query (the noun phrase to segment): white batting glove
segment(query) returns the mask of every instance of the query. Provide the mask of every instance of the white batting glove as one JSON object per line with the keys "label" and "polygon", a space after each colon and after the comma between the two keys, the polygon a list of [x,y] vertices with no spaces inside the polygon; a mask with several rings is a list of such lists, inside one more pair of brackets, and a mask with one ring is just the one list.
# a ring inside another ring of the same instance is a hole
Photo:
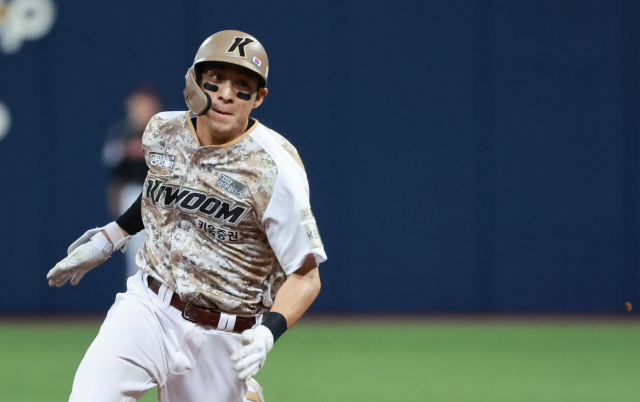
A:
{"label": "white batting glove", "polygon": [[231,356],[231,360],[236,362],[234,368],[239,371],[238,378],[241,380],[247,380],[253,377],[263,366],[268,352],[272,349],[274,342],[273,335],[269,329],[263,325],[259,325],[254,329],[245,330],[242,334],[242,342],[244,346],[236,351]]}
{"label": "white batting glove", "polygon": [[[88,231],[71,245],[67,250],[68,256],[61,261],[47,273],[48,285],[60,287],[64,285],[67,281],[71,280],[71,285],[76,285],[87,272],[106,261],[111,255],[114,250],[120,249],[124,252],[130,240],[130,236],[125,237],[115,222],[113,222],[103,228],[92,229]],[[110,242],[102,232],[105,229],[111,238],[116,240],[115,246]]]}

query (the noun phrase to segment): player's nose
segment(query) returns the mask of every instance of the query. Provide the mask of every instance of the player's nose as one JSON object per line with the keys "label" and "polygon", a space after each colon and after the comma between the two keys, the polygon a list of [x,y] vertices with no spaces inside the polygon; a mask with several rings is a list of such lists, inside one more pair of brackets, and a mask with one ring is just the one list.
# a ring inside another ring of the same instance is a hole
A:
{"label": "player's nose", "polygon": [[224,101],[225,102],[229,102],[233,101],[233,94],[234,96],[233,90],[229,81],[225,81],[219,85],[219,89],[217,94],[220,100]]}

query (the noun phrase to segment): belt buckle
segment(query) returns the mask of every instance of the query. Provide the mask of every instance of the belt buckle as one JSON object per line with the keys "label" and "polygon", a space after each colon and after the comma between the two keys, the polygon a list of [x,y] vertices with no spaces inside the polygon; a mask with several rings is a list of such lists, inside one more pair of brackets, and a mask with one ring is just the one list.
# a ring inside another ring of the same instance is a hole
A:
{"label": "belt buckle", "polygon": [[196,323],[195,322],[195,321],[186,315],[188,312],[188,311],[192,305],[192,303],[188,302],[187,303],[185,307],[182,311],[182,316],[185,320]]}

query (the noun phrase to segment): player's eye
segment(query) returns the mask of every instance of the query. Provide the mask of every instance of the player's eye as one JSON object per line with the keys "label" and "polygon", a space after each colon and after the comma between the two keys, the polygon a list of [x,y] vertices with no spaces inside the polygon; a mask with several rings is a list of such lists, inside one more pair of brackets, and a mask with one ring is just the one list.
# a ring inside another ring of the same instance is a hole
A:
{"label": "player's eye", "polygon": [[248,88],[248,82],[243,80],[242,80],[238,82],[238,86],[239,86],[243,88]]}
{"label": "player's eye", "polygon": [[207,79],[208,77],[208,81],[216,83],[220,81],[220,75],[215,73],[209,73]]}

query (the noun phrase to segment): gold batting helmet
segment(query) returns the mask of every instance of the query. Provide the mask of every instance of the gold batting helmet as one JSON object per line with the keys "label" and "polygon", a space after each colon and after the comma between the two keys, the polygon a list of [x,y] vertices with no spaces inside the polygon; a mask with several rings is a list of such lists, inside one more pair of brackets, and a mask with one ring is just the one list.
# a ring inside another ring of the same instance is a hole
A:
{"label": "gold batting helmet", "polygon": [[228,30],[216,33],[205,40],[198,50],[193,65],[189,68],[185,77],[186,83],[184,93],[185,100],[190,110],[198,116],[206,113],[211,106],[211,100],[208,94],[201,89],[196,80],[195,65],[206,62],[222,62],[234,64],[248,69],[256,73],[263,81],[265,87],[269,70],[269,64],[267,54],[260,42],[252,36],[240,31]]}

